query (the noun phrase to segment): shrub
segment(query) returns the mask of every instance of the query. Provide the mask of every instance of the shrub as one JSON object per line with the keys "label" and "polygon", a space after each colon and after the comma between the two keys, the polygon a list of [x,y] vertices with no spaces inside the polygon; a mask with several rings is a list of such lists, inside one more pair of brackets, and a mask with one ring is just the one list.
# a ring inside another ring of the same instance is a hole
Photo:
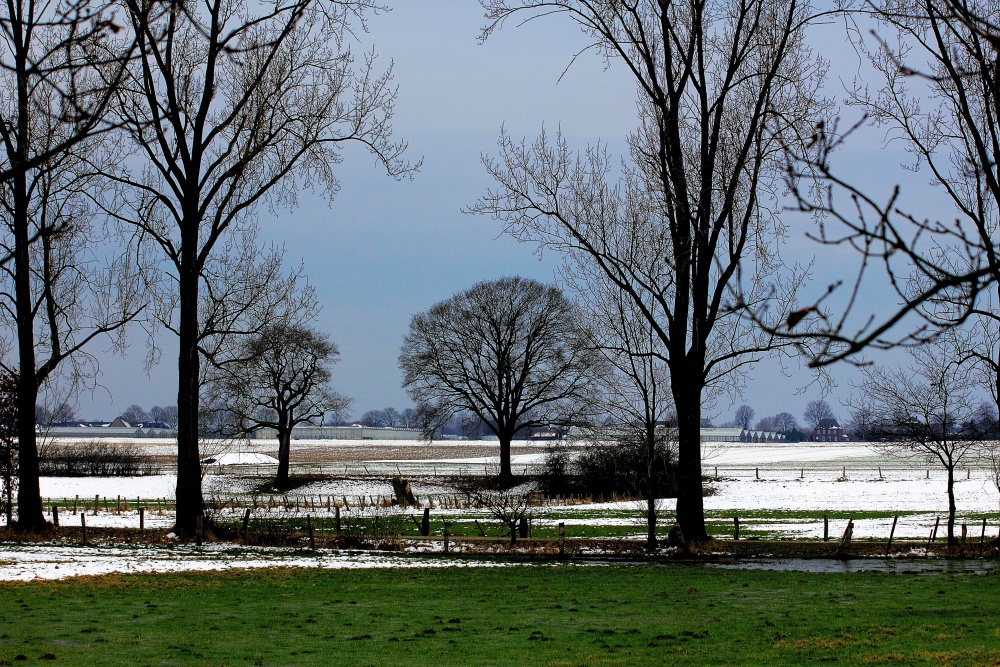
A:
{"label": "shrub", "polygon": [[[615,496],[634,497],[646,497],[648,473],[646,443],[639,433],[628,431],[614,434],[612,438],[599,440],[595,439],[585,440],[586,449],[574,458],[567,444],[550,445],[545,459],[541,481],[542,490],[549,495],[562,495],[573,493],[589,495],[598,500],[606,500]],[[676,497],[676,482],[673,470],[675,459],[673,444],[667,433],[658,434],[653,469],[654,497]]]}
{"label": "shrub", "polygon": [[141,454],[136,446],[129,444],[95,442],[74,446],[63,446],[47,445],[40,448],[39,455],[39,471],[41,475],[50,476],[141,476],[156,473],[156,466],[146,457]]}

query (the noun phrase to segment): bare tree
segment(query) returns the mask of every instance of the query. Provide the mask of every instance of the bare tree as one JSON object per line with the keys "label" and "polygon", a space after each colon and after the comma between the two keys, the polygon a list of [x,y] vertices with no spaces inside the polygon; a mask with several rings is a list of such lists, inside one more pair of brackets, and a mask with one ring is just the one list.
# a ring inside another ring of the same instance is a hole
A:
{"label": "bare tree", "polygon": [[380,409],[366,411],[360,418],[360,423],[366,426],[373,427],[384,427],[389,425],[387,419],[385,411]]}
{"label": "bare tree", "polygon": [[122,419],[132,425],[137,425],[142,422],[149,421],[150,417],[144,408],[136,404],[132,404],[125,409],[120,415]]}
{"label": "bare tree", "polygon": [[735,421],[738,426],[743,429],[749,429],[753,422],[754,414],[754,410],[748,405],[744,404],[737,408],[735,415]]}
{"label": "bare tree", "polygon": [[96,358],[86,352],[95,338],[107,336],[113,348],[120,352],[125,344],[122,330],[142,309],[134,267],[118,240],[108,235],[89,200],[101,179],[97,172],[122,157],[100,137],[108,128],[107,105],[135,49],[134,41],[122,36],[122,50],[108,57],[99,46],[121,27],[113,24],[111,3],[37,3],[29,1],[4,3],[0,11],[0,173],[0,312],[3,323],[3,368],[18,377],[19,452],[18,529],[33,530],[46,528],[39,495],[38,449],[34,407],[45,387],[59,382],[70,391],[93,382],[98,372]]}
{"label": "bare tree", "polygon": [[510,461],[511,440],[526,429],[566,421],[592,405],[591,387],[598,361],[579,325],[579,314],[559,289],[528,279],[511,277],[481,282],[413,317],[398,360],[404,376],[403,385],[417,405],[432,405],[439,416],[468,410],[481,420],[500,441],[500,479],[509,480],[512,476]]}
{"label": "bare tree", "polygon": [[829,404],[823,399],[819,399],[808,402],[802,417],[811,428],[817,428],[824,419],[836,419],[833,411]]}
{"label": "bare tree", "polygon": [[153,421],[164,424],[172,428],[176,427],[177,419],[177,406],[153,406],[150,411],[150,416]]}
{"label": "bare tree", "polygon": [[956,468],[980,450],[983,436],[976,418],[980,403],[969,380],[969,370],[960,363],[960,351],[955,349],[953,341],[945,339],[912,350],[913,363],[910,369],[892,369],[876,366],[862,367],[864,378],[851,402],[852,418],[862,429],[867,439],[876,441],[873,447],[898,457],[919,458],[937,462],[947,471],[948,521],[948,541],[951,546],[957,543],[954,533],[956,507],[954,493],[954,475]]}
{"label": "bare tree", "polygon": [[613,428],[595,430],[595,438],[607,438],[619,447],[640,449],[643,453],[644,470],[636,471],[640,488],[635,490],[646,496],[647,547],[655,550],[657,543],[657,501],[665,489],[657,481],[670,476],[661,474],[656,465],[663,461],[667,443],[675,434],[673,426],[668,429],[664,422],[676,420],[663,344],[649,323],[629,296],[620,290],[586,254],[576,254],[569,257],[562,274],[578,298],[592,343],[607,360],[606,371],[600,374],[602,411],[607,413]]}
{"label": "bare tree", "polygon": [[192,534],[203,509],[197,426],[200,376],[200,292],[207,268],[224,250],[217,246],[227,231],[251,225],[257,205],[294,206],[302,189],[316,187],[332,198],[338,186],[333,167],[342,157],[340,147],[351,141],[367,147],[392,177],[403,177],[415,169],[401,158],[406,145],[393,142],[390,122],[396,93],[391,84],[391,71],[376,73],[373,54],[366,55],[359,69],[347,44],[353,30],[365,27],[365,13],[380,9],[372,0],[299,0],[248,5],[220,0],[184,5],[156,20],[147,20],[148,0],[126,0],[124,4],[145,56],[132,68],[115,106],[145,165],[121,179],[133,214],[121,216],[160,256],[175,285],[179,342],[177,528],[183,534]]}
{"label": "bare tree", "polygon": [[288,489],[291,433],[296,425],[304,423],[321,423],[326,413],[346,410],[351,400],[330,389],[331,367],[340,353],[328,337],[306,326],[279,322],[267,326],[258,334],[247,339],[239,348],[239,359],[224,365],[220,377],[213,382],[207,393],[208,397],[218,397],[239,432],[248,433],[261,428],[275,428],[278,440],[278,465],[274,486],[279,489]]}
{"label": "bare tree", "polygon": [[786,229],[777,214],[784,146],[804,140],[828,106],[819,93],[825,66],[810,54],[804,31],[812,13],[807,2],[781,0],[657,2],[646,0],[631,3],[585,0],[483,0],[488,19],[483,38],[514,16],[565,15],[593,39],[595,48],[634,77],[638,91],[639,127],[629,138],[631,160],[622,165],[618,183],[611,180],[619,168],[601,145],[575,156],[560,136],[553,142],[544,134],[531,146],[501,135],[499,160],[485,160],[488,171],[498,183],[472,210],[500,218],[513,236],[562,251],[586,253],[643,314],[663,345],[678,417],[679,442],[677,519],[688,542],[706,539],[702,493],[700,428],[704,392],[740,383],[741,370],[784,344],[754,328],[745,316],[776,291],[789,309],[800,274],[780,281],[777,248]]}

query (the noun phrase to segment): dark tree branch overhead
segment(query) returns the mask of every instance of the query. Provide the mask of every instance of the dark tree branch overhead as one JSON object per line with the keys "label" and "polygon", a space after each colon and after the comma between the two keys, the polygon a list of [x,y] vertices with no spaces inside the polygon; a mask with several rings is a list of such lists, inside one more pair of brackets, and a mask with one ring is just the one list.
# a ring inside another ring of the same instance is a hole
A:
{"label": "dark tree branch overhead", "polygon": [[826,67],[806,46],[805,26],[817,15],[808,2],[781,0],[687,0],[680,2],[593,0],[483,0],[487,18],[483,39],[514,16],[561,15],[577,23],[615,68],[624,68],[638,85],[638,128],[629,136],[630,158],[619,169],[601,145],[574,155],[560,135],[552,141],[544,132],[532,145],[501,134],[498,159],[483,159],[497,185],[471,210],[499,218],[514,237],[566,252],[584,254],[628,298],[662,343],[678,417],[679,440],[677,517],[686,538],[698,541],[706,537],[702,496],[700,428],[703,393],[740,382],[740,370],[788,344],[754,327],[747,315],[757,311],[768,295],[781,294],[784,304],[769,316],[776,321],[794,307],[794,291],[805,274],[798,269],[786,280],[777,250],[786,229],[776,214],[782,185],[784,147],[805,142],[813,125],[828,113],[828,103],[819,93]]}
{"label": "dark tree branch overhead", "polygon": [[[850,102],[864,111],[865,118],[847,131],[818,125],[807,151],[792,150],[787,177],[801,209],[822,221],[816,238],[820,243],[852,250],[859,256],[858,269],[849,283],[845,304],[837,309],[823,303],[836,284],[808,308],[820,318],[823,345],[811,353],[813,366],[857,359],[864,350],[920,345],[936,337],[943,330],[985,318],[990,328],[998,325],[995,303],[1000,290],[1000,269],[996,241],[1000,195],[997,161],[1000,156],[1000,88],[996,68],[1000,45],[997,7],[960,0],[925,0],[904,4],[873,0],[852,6],[858,21],[848,24],[857,49],[879,78],[877,85],[857,81],[848,91]],[[907,194],[898,186],[880,195],[833,167],[836,150],[851,143],[860,125],[868,119],[904,146],[909,156],[905,168],[928,174],[943,205],[954,210],[954,220],[927,218],[908,202]],[[881,280],[899,301],[892,307],[869,312],[859,296]],[[815,340],[816,329],[801,333],[790,319],[782,332],[792,339]],[[1000,375],[1000,356],[980,355],[990,368],[994,388]],[[823,189],[802,187],[799,178],[803,173],[822,177]]]}

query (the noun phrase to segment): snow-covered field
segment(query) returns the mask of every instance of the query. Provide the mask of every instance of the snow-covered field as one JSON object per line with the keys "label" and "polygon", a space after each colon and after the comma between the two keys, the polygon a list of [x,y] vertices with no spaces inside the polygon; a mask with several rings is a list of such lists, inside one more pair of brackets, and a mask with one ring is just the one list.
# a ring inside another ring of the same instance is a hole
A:
{"label": "snow-covered field", "polygon": [[[830,523],[830,537],[839,537],[852,511],[864,516],[855,519],[854,539],[886,539],[893,519],[870,517],[870,513],[899,514],[895,537],[925,539],[936,518],[946,516],[945,474],[925,461],[893,459],[860,443],[759,445],[721,442],[706,447],[705,474],[719,476],[710,483],[715,492],[704,500],[711,521],[729,531],[734,516],[740,516],[743,530],[770,536],[817,538],[823,536],[822,513],[838,514]],[[0,548],[0,580],[47,578],[114,572],[270,567],[277,565],[329,567],[377,567],[428,566],[438,563],[432,559],[326,551],[314,555],[278,549],[254,549],[212,546],[130,547],[8,546]],[[456,492],[447,486],[445,476],[460,471],[488,471],[496,468],[495,445],[488,442],[435,442],[310,441],[293,443],[293,450],[306,448],[325,466],[345,466],[352,474],[347,478],[312,482],[287,494],[293,504],[309,501],[320,505],[294,511],[328,519],[323,500],[389,497],[393,494],[390,476],[399,472],[410,476],[413,492],[425,503]],[[89,512],[85,520],[90,527],[138,527],[137,499],[150,506],[145,515],[146,527],[168,527],[174,517],[154,501],[172,498],[177,478],[172,473],[135,478],[42,478],[41,491],[46,507],[59,498],[61,525],[79,525],[79,517],[64,506],[78,497],[78,510],[97,496],[115,503],[119,496],[130,501],[128,510]],[[277,443],[253,440],[246,448],[213,454],[233,464],[207,467],[204,485],[206,498],[247,500],[274,467],[258,465]],[[968,523],[971,538],[978,541],[981,525],[977,516],[991,516],[987,536],[996,536],[1000,497],[986,467],[975,462],[958,472],[955,490],[960,523]],[[641,521],[627,513],[642,511],[641,502],[547,507],[534,512],[536,525],[601,526],[636,526],[636,536],[642,533]],[[514,466],[532,467],[542,462],[544,443],[521,443],[514,448]],[[435,508],[434,515],[462,515],[469,511]],[[668,521],[673,502],[668,500],[660,502]],[[281,509],[258,509],[256,515],[280,514]],[[241,515],[242,509],[221,510],[222,515]]]}

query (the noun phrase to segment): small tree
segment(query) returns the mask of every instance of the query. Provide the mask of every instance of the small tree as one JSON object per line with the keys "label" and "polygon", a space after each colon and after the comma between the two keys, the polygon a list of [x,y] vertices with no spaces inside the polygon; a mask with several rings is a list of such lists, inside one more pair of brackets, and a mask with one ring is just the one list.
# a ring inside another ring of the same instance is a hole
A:
{"label": "small tree", "polygon": [[913,364],[909,369],[891,369],[875,366],[863,368],[864,380],[858,387],[860,393],[851,401],[852,419],[877,449],[899,457],[917,457],[937,462],[947,471],[948,521],[948,544],[957,544],[954,532],[956,508],[954,493],[954,474],[957,467],[982,447],[982,436],[976,416],[980,404],[973,392],[968,369],[957,362],[960,358],[946,340],[912,350]]}
{"label": "small tree", "polygon": [[836,419],[831,406],[824,400],[820,399],[809,402],[803,414],[804,419],[809,426],[815,429],[825,419]]}
{"label": "small tree", "polygon": [[512,439],[525,429],[567,422],[591,405],[592,375],[600,362],[579,327],[576,309],[557,288],[517,276],[479,283],[413,317],[399,357],[405,387],[416,404],[431,404],[438,416],[467,410],[475,414],[500,441],[500,479],[511,479],[510,448]]}
{"label": "small tree", "polygon": [[735,416],[735,421],[738,426],[743,429],[749,429],[753,422],[755,411],[749,406],[745,404],[736,409]]}
{"label": "small tree", "polygon": [[360,417],[360,423],[365,426],[372,427],[383,427],[388,426],[387,417],[385,411],[386,410],[377,409],[367,411]]}
{"label": "small tree", "polygon": [[220,399],[238,432],[245,433],[265,427],[277,430],[279,462],[275,482],[276,488],[283,489],[288,487],[291,431],[297,424],[313,422],[322,423],[325,413],[345,410],[351,400],[335,392],[328,386],[331,375],[330,367],[339,355],[336,345],[325,335],[303,325],[280,323],[265,327],[259,334],[247,340],[239,349],[240,360],[223,366],[221,378],[211,384],[210,394]]}
{"label": "small tree", "polygon": [[177,424],[177,405],[171,406],[153,406],[149,414],[153,421],[167,425],[172,428],[175,428]]}
{"label": "small tree", "polygon": [[133,426],[150,420],[150,415],[140,406],[136,404],[133,404],[129,406],[122,412],[121,417],[124,421]]}

